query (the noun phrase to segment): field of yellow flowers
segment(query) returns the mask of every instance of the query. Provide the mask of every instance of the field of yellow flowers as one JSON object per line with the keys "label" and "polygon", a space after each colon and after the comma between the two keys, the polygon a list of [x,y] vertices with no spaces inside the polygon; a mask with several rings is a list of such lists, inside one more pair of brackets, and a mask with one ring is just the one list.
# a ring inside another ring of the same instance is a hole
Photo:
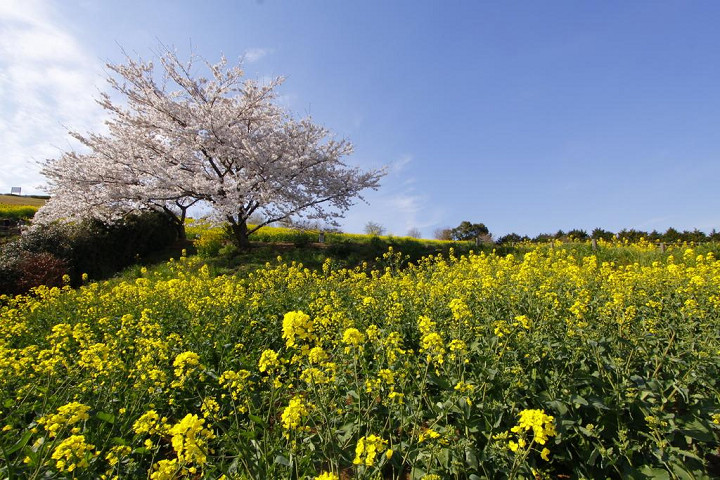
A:
{"label": "field of yellow flowers", "polygon": [[402,268],[402,255],[389,250],[376,268],[310,271],[299,264],[273,263],[242,278],[228,276],[212,277],[198,259],[182,257],[156,273],[138,269],[138,278],[121,282],[91,283],[75,290],[39,287],[30,297],[0,298],[0,478],[285,478],[308,479],[389,478],[396,479],[491,478],[703,478],[717,475],[720,413],[720,264],[713,255],[688,248],[650,262],[617,264],[560,248],[539,247],[517,255],[480,254],[446,258],[432,257]]}
{"label": "field of yellow flowers", "polygon": [[11,205],[0,203],[0,219],[10,219],[15,220],[32,218],[39,208],[35,206],[23,205]]}

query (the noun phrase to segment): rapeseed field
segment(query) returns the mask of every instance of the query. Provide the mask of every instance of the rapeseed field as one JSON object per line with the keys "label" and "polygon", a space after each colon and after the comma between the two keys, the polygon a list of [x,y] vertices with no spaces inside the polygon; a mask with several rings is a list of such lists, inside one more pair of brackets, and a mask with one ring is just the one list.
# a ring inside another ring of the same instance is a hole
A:
{"label": "rapeseed field", "polygon": [[[688,247],[644,262],[614,262],[560,248],[536,247],[517,255],[476,254],[428,258],[406,266],[400,253],[389,250],[374,268],[333,269],[329,262],[318,272],[279,260],[243,277],[212,276],[199,258],[178,258],[159,271],[138,270],[137,278],[120,282],[90,283],[77,289],[39,287],[28,296],[0,298],[0,471],[2,478],[294,478],[298,479],[583,478],[701,478],[717,475],[720,422],[720,265],[712,254]],[[600,247],[625,248],[637,257],[651,246]]]}

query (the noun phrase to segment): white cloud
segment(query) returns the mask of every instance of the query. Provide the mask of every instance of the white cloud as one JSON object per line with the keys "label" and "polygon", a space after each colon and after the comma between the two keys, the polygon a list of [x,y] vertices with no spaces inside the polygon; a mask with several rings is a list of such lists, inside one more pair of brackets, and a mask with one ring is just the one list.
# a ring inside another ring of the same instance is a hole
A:
{"label": "white cloud", "polygon": [[33,193],[44,180],[38,172],[37,162],[55,156],[74,145],[67,133],[68,128],[79,131],[98,130],[102,123],[103,111],[94,101],[97,90],[103,83],[101,64],[64,28],[62,21],[53,11],[51,2],[43,0],[3,0],[0,4],[0,81],[0,143],[4,147],[0,177],[0,192],[14,186],[22,186],[25,193]]}
{"label": "white cloud", "polygon": [[273,53],[273,49],[265,48],[253,48],[245,51],[243,58],[245,62],[249,63],[253,63],[258,61],[269,54]]}
{"label": "white cloud", "polygon": [[343,224],[344,229],[348,232],[357,233],[363,232],[364,226],[370,221],[378,223],[385,227],[386,232],[399,236],[405,236],[411,228],[421,229],[427,238],[431,235],[430,227],[435,226],[442,218],[442,209],[430,205],[427,196],[417,192],[414,185],[415,179],[409,174],[412,155],[404,155],[389,165],[387,176],[381,180],[381,188],[376,192],[368,193],[365,197],[368,203],[359,203],[352,208]]}
{"label": "white cloud", "polygon": [[392,174],[398,174],[404,170],[408,164],[410,164],[412,160],[412,155],[402,155],[399,159],[395,161],[390,164],[390,170]]}

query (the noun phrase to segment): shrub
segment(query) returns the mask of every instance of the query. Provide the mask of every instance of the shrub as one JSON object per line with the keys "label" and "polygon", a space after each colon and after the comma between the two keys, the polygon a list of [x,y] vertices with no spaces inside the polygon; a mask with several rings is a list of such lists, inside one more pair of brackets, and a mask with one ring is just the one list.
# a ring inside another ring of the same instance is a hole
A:
{"label": "shrub", "polygon": [[63,285],[63,277],[67,272],[67,264],[66,262],[47,252],[33,253],[24,251],[20,258],[19,267],[19,271],[20,275],[17,284],[17,293],[30,290],[32,288],[42,285],[50,287],[58,287]]}
{"label": "shrub", "polygon": [[[23,234],[21,238],[5,246],[1,254],[0,269],[4,279],[1,283],[0,293],[23,292],[46,281],[55,284],[54,275],[60,270],[70,275],[72,285],[79,285],[83,273],[94,279],[107,278],[151,252],[164,248],[176,240],[176,231],[169,219],[160,213],[149,212],[126,218],[123,224],[106,225],[98,221],[85,221],[75,224],[58,224],[32,228]],[[47,277],[42,276],[43,268],[48,268]]]}
{"label": "shrub", "polygon": [[56,286],[61,286],[63,282],[63,277],[67,272],[67,266],[66,262],[47,252],[27,252],[11,246],[0,251],[0,293],[15,295],[22,294],[37,286],[44,285],[51,287]]}

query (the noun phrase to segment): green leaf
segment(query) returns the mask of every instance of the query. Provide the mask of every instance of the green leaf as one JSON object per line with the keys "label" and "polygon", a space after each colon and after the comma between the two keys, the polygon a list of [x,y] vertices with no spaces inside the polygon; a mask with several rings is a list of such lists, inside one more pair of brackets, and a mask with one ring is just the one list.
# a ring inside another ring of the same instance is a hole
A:
{"label": "green leaf", "polygon": [[347,423],[338,429],[336,432],[337,439],[342,443],[346,442],[352,437],[354,429],[354,423]]}
{"label": "green leaf", "polygon": [[274,463],[277,464],[283,465],[288,467],[292,465],[291,464],[290,460],[286,458],[287,457],[281,455],[277,455],[274,460]]}
{"label": "green leaf", "polygon": [[24,449],[24,452],[30,459],[31,460],[29,464],[32,466],[37,464],[39,457],[39,455],[31,448],[29,447]]}
{"label": "green leaf", "polygon": [[6,451],[6,455],[10,455],[23,448],[28,442],[32,435],[32,431],[26,431],[24,435],[11,447]]}
{"label": "green leaf", "polygon": [[664,469],[656,468],[649,466],[644,466],[639,469],[639,472],[647,477],[651,478],[655,480],[670,480],[670,473]]}
{"label": "green leaf", "polygon": [[266,422],[260,417],[256,415],[250,414],[247,416],[251,419],[250,420],[259,425],[263,427],[266,427]]}
{"label": "green leaf", "polygon": [[115,416],[112,414],[100,411],[101,412],[97,412],[96,416],[99,420],[112,424],[114,424],[115,420]]}
{"label": "green leaf", "polygon": [[696,419],[691,422],[685,423],[680,430],[682,434],[702,442],[714,442],[714,435],[708,424],[698,419]]}
{"label": "green leaf", "polygon": [[256,435],[255,431],[242,430],[237,433],[238,436],[250,440],[257,438],[257,433]]}
{"label": "green leaf", "polygon": [[587,463],[590,465],[594,465],[599,455],[599,451],[597,447],[593,449],[593,450],[588,458]]}
{"label": "green leaf", "polygon": [[478,469],[479,467],[479,463],[476,455],[473,449],[471,448],[466,448],[465,452],[466,460],[466,464],[470,466],[470,467],[474,469]]}
{"label": "green leaf", "polygon": [[546,405],[550,408],[557,412],[561,415],[563,415],[567,414],[568,410],[566,405],[558,400],[552,400],[554,401],[547,402]]}
{"label": "green leaf", "polygon": [[445,377],[439,376],[433,373],[429,373],[427,379],[428,383],[438,386],[443,389],[447,390],[451,387]]}
{"label": "green leaf", "polygon": [[678,449],[673,449],[672,451],[686,458],[691,458],[696,460],[703,463],[703,459],[701,458],[696,454],[692,452],[686,450]]}
{"label": "green leaf", "polygon": [[503,416],[504,416],[504,412],[501,412],[500,415],[497,420],[493,426],[494,429],[499,427],[502,422]]}
{"label": "green leaf", "polygon": [[237,473],[240,459],[239,456],[234,458],[234,459],[228,468],[228,473],[232,475],[234,475]]}

